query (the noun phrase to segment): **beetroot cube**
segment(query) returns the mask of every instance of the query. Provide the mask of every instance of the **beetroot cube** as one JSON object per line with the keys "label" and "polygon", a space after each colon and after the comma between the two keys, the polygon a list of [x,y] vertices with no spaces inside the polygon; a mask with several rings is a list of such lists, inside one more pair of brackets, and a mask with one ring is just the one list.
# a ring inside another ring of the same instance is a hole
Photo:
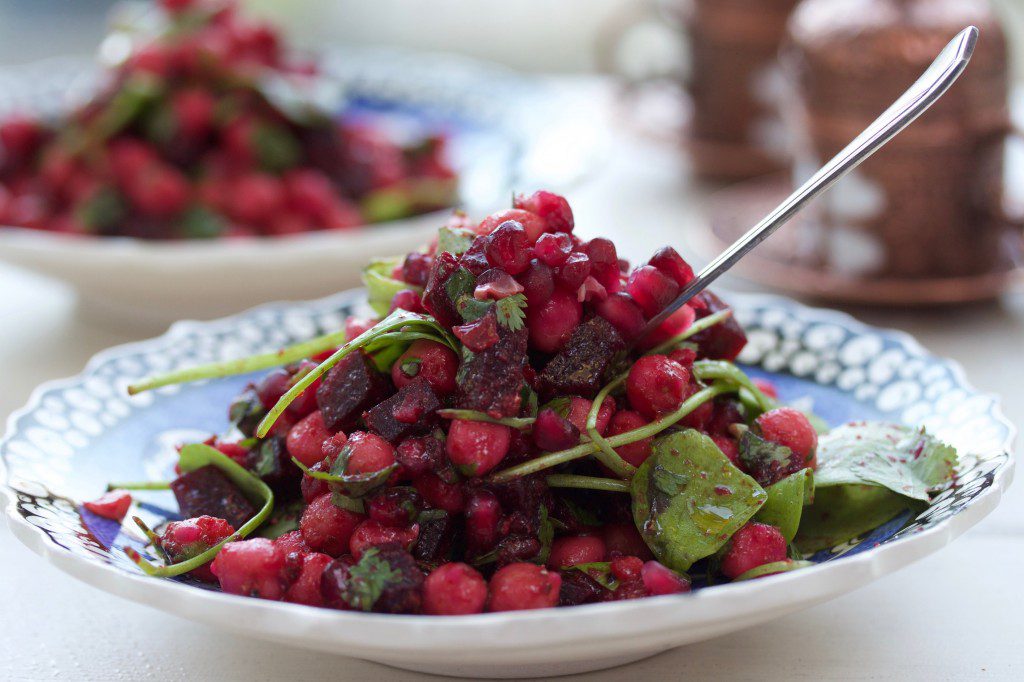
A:
{"label": "beetroot cube", "polygon": [[540,376],[542,391],[549,395],[577,395],[592,398],[603,385],[603,378],[616,354],[625,348],[625,343],[615,327],[602,317],[596,316],[576,328],[565,347],[546,365]]}
{"label": "beetroot cube", "polygon": [[521,403],[521,391],[524,384],[523,368],[526,364],[527,333],[524,329],[517,332],[504,331],[501,339],[492,346],[464,361],[458,374],[459,391],[457,401],[460,408],[484,411],[496,417],[513,417],[518,415]]}
{"label": "beetroot cube", "polygon": [[427,381],[422,378],[416,378],[391,397],[375,406],[366,413],[365,420],[369,429],[391,443],[396,443],[410,436],[430,429],[435,421],[435,412],[442,406]]}
{"label": "beetroot cube", "polygon": [[[702,358],[719,359],[732,361],[740,354],[747,342],[747,338],[741,326],[734,316],[730,316],[725,320],[693,336],[690,340],[698,345],[698,356]],[[693,306],[697,311],[697,320],[730,307],[713,293],[706,291],[695,297],[695,302],[699,304]]]}
{"label": "beetroot cube", "polygon": [[239,528],[252,518],[257,511],[235,484],[219,469],[211,464],[181,475],[171,483],[171,488],[177,500],[181,514],[186,518],[209,516],[226,520],[234,528]]}
{"label": "beetroot cube", "polygon": [[317,402],[327,429],[331,431],[348,430],[354,425],[363,411],[387,397],[392,392],[391,379],[374,368],[369,357],[360,350],[346,356],[324,376],[321,384],[316,393]]}

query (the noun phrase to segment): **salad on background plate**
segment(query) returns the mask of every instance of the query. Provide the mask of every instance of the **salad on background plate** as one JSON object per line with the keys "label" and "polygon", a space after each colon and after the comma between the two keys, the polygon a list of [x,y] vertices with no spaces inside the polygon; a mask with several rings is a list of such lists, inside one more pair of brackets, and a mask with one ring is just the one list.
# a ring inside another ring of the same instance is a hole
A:
{"label": "salad on background plate", "polygon": [[154,376],[130,387],[136,393],[178,383],[270,370],[227,406],[232,431],[181,446],[174,481],[111,483],[111,492],[83,506],[89,513],[120,521],[147,490],[171,489],[182,518],[153,529],[135,518],[149,545],[125,551],[146,574],[217,585],[228,593],[346,610],[435,615],[455,615],[564,606],[664,595],[802,569],[816,551],[843,543],[907,513],[923,509],[955,476],[957,453],[922,430],[888,423],[854,422],[829,431],[816,416],[779,403],[769,382],[749,378],[734,362],[748,339],[726,304],[709,291],[701,294],[645,338],[640,331],[693,278],[693,270],[671,247],[662,248],[646,263],[630,269],[607,238],[579,239],[569,203],[554,193],[539,191],[476,223],[457,213],[427,247],[400,258],[375,260],[363,272],[373,318],[350,317],[341,330],[275,352]]}
{"label": "salad on background plate", "polygon": [[71,110],[52,119],[20,111],[6,112],[0,123],[0,224],[73,235],[122,236],[148,240],[167,240],[281,236],[314,231],[341,230],[418,215],[456,205],[459,179],[447,160],[445,135],[405,130],[401,134],[371,120],[337,118],[345,96],[331,79],[321,77],[316,61],[290,52],[275,27],[242,16],[233,0],[162,0],[141,25],[112,33],[101,51],[112,63],[97,92]]}

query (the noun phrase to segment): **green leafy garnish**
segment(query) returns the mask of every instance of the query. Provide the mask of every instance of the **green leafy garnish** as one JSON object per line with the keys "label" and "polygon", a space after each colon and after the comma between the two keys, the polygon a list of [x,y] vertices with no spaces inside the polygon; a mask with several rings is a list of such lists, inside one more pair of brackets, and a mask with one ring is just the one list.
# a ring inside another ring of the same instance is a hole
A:
{"label": "green leafy garnish", "polygon": [[252,143],[255,149],[258,162],[263,169],[272,172],[281,172],[296,165],[300,159],[302,151],[298,142],[288,130],[281,126],[263,123],[257,126],[252,133]]}
{"label": "green leafy garnish", "polygon": [[814,478],[812,469],[808,468],[797,472],[777,482],[766,489],[768,497],[764,504],[754,517],[756,521],[775,526],[781,531],[787,542],[792,542],[797,533],[804,507],[812,503],[814,494]]}
{"label": "green leafy garnish", "polygon": [[388,259],[374,259],[363,269],[362,278],[363,283],[367,290],[368,302],[377,315],[383,316],[388,314],[392,300],[397,292],[408,289],[422,293],[421,288],[393,278],[392,273],[401,263],[401,259],[397,258]]}
{"label": "green leafy garnish", "polygon": [[462,228],[454,228],[445,226],[439,229],[438,233],[437,248],[437,253],[448,252],[456,256],[462,255],[465,251],[469,249],[477,235],[473,231]]}
{"label": "green leafy garnish", "polygon": [[256,532],[256,536],[273,539],[299,528],[299,521],[307,504],[301,499],[289,503],[281,507],[275,507],[272,514],[267,520]]}
{"label": "green leafy garnish", "polygon": [[762,507],[767,497],[765,491],[751,478],[734,466],[709,437],[691,429],[661,437],[653,444],[653,453],[638,470],[631,483],[633,517],[638,529],[650,548],[662,563],[676,571],[686,572],[695,561],[713,554]]}
{"label": "green leafy garnish", "polygon": [[610,562],[593,562],[589,563],[576,564],[569,567],[569,570],[576,570],[585,574],[597,583],[606,589],[613,592],[619,587],[620,581],[611,573],[611,566]]}
{"label": "green leafy garnish", "polygon": [[541,544],[541,549],[532,562],[542,565],[546,564],[550,554],[555,532],[554,525],[550,517],[547,509],[544,505],[540,505],[539,509],[540,523],[538,538]]}
{"label": "green leafy garnish", "polygon": [[125,553],[148,575],[160,577],[169,577],[182,575],[201,566],[214,559],[219,551],[226,543],[244,538],[261,526],[271,515],[274,505],[274,495],[270,488],[258,477],[213,447],[203,444],[191,444],[183,447],[180,452],[178,465],[183,474],[210,465],[217,467],[234,483],[251,502],[262,505],[254,517],[245,523],[232,534],[209,549],[183,562],[161,566],[154,565],[142,557],[133,548],[125,548]]}
{"label": "green leafy garnish", "polygon": [[832,548],[850,541],[890,521],[906,511],[923,509],[926,505],[881,487],[865,485],[844,485],[824,487],[816,490],[814,504],[804,509],[795,541],[803,552],[812,553],[822,549]]}
{"label": "green leafy garnish", "polygon": [[499,418],[495,418],[484,412],[475,410],[463,409],[440,409],[435,413],[442,418],[447,419],[482,422],[505,425],[517,429],[523,429],[531,427],[535,421],[535,418],[524,417],[518,418],[513,417]]}
{"label": "green leafy garnish", "polygon": [[782,561],[763,564],[747,571],[735,578],[734,582],[745,581],[770,575],[774,575],[804,568],[810,567],[816,565],[811,561],[786,559]]}
{"label": "green leafy garnish", "polygon": [[332,368],[343,358],[349,354],[363,348],[372,353],[377,351],[390,344],[407,342],[417,338],[428,338],[448,346],[457,352],[460,346],[456,339],[432,317],[402,310],[396,310],[383,320],[356,338],[346,343],[320,364],[295,383],[268,412],[258,426],[255,435],[260,438],[265,437],[279,417],[291,403],[319,378]]}
{"label": "green leafy garnish", "polygon": [[344,601],[355,609],[367,612],[371,611],[376,603],[390,583],[399,581],[403,578],[401,572],[392,568],[390,564],[380,556],[378,548],[370,548],[364,552],[359,562],[349,568],[349,578],[345,588]]}
{"label": "green leafy garnish", "polygon": [[900,425],[880,423],[856,423],[839,427],[819,439],[818,451],[819,468],[815,476],[817,485],[822,488],[840,485],[859,484],[882,486],[900,495],[923,501],[929,501],[929,493],[936,491],[952,479],[958,459],[955,449],[937,440],[923,430]]}
{"label": "green leafy garnish", "polygon": [[[310,477],[325,481],[337,489],[335,492],[349,498],[360,498],[384,484],[398,465],[394,464],[380,471],[356,474],[346,474],[345,470],[351,450],[347,445],[336,459],[329,472],[311,470],[293,456],[292,462]],[[332,500],[337,506],[355,511],[354,505],[339,501]]]}
{"label": "green leafy garnish", "polygon": [[525,309],[527,306],[527,301],[525,295],[520,293],[500,299],[496,303],[496,313],[498,322],[504,327],[514,332],[518,331],[525,326]]}

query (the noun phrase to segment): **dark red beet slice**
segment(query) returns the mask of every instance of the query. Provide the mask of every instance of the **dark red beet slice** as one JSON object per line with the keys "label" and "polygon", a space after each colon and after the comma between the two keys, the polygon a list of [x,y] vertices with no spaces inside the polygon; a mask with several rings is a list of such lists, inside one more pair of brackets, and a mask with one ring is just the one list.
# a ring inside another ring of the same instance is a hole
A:
{"label": "dark red beet slice", "polygon": [[458,407],[479,410],[498,417],[513,417],[518,415],[521,403],[521,391],[524,383],[523,370],[526,360],[527,333],[525,329],[516,332],[503,331],[501,339],[492,346],[463,362],[458,374]]}
{"label": "dark red beet slice", "polygon": [[285,444],[285,439],[281,437],[271,437],[261,441],[247,452],[245,462],[245,467],[254,473],[270,486],[278,497],[293,497],[299,489],[299,483],[302,476],[302,471],[292,463]]}
{"label": "dark red beet slice", "polygon": [[454,542],[457,525],[452,515],[442,510],[430,510],[429,516],[422,516],[419,522],[420,531],[415,545],[412,551],[413,556],[419,561],[431,564],[441,563],[449,558]]}
{"label": "dark red beet slice", "polygon": [[181,514],[185,518],[208,516],[223,519],[237,529],[252,518],[257,511],[234,483],[223,473],[212,464],[181,475],[171,483],[171,488],[177,500]]}
{"label": "dark red beet slice", "polygon": [[408,384],[391,397],[372,408],[365,415],[365,420],[370,430],[392,443],[396,443],[412,435],[424,432],[432,427],[435,421],[435,412],[442,406],[427,381],[421,377]]}
{"label": "dark red beet slice", "polygon": [[370,360],[361,350],[345,357],[325,375],[316,395],[318,405],[321,411],[325,425],[330,431],[347,430],[351,428],[364,410],[376,404],[392,393],[390,377],[376,371]]}
{"label": "dark red beet slice", "polygon": [[[734,316],[730,316],[723,322],[693,336],[689,341],[698,344],[700,358],[734,360],[740,353],[747,343],[747,338],[741,326]],[[692,306],[697,310],[697,320],[709,315],[730,308],[727,304],[711,292],[705,291],[695,297],[695,302],[700,304]]]}
{"label": "dark red beet slice", "polygon": [[563,349],[546,366],[540,376],[542,391],[548,395],[578,395],[590,398],[594,396],[603,384],[603,377],[616,354],[625,348],[625,343],[615,327],[602,317],[596,316],[578,326]]}

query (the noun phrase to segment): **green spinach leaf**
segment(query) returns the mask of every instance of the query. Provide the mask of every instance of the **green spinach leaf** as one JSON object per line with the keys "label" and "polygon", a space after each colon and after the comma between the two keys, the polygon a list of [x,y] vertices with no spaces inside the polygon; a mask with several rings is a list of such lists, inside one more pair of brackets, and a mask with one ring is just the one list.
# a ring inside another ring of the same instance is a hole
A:
{"label": "green spinach leaf", "polygon": [[842,426],[820,438],[818,450],[819,467],[815,475],[816,485],[821,488],[853,484],[881,486],[903,496],[927,502],[930,494],[951,480],[958,460],[956,451],[928,434],[923,430],[894,424],[861,422]]}
{"label": "green spinach leaf", "polygon": [[654,442],[652,454],[636,473],[631,484],[633,517],[638,529],[658,559],[668,567],[681,572],[686,572],[695,561],[713,554],[762,507],[768,495],[754,480],[736,468],[709,438],[693,429],[661,437]]}
{"label": "green spinach leaf", "polygon": [[811,504],[814,498],[814,478],[812,469],[806,468],[791,475],[766,488],[767,500],[755,516],[755,520],[778,527],[788,542],[792,542],[798,531],[804,507]]}

